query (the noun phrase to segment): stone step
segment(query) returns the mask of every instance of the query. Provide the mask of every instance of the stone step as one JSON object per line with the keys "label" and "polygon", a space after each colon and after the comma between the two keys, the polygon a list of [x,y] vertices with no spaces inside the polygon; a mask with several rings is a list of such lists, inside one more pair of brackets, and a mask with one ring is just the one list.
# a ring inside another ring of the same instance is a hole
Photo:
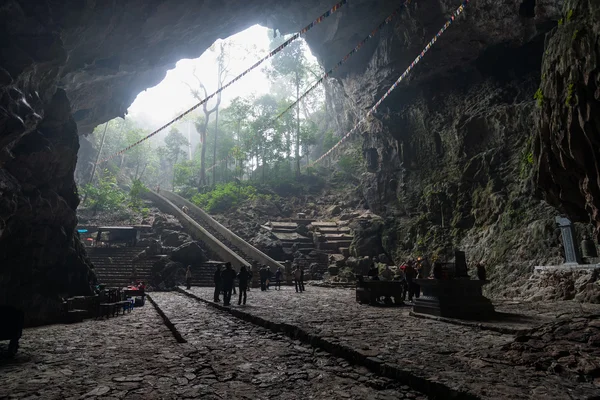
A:
{"label": "stone step", "polygon": [[348,227],[318,227],[317,230],[321,233],[350,233],[351,231],[352,230]]}
{"label": "stone step", "polygon": [[347,239],[352,240],[354,236],[342,233],[341,234],[335,233],[325,233],[327,234],[323,234],[323,236],[327,241],[334,240],[342,240]]}
{"label": "stone step", "polygon": [[331,241],[323,242],[319,243],[319,248],[322,250],[328,250],[339,251],[340,247],[349,247],[352,241],[353,240],[335,240]]}

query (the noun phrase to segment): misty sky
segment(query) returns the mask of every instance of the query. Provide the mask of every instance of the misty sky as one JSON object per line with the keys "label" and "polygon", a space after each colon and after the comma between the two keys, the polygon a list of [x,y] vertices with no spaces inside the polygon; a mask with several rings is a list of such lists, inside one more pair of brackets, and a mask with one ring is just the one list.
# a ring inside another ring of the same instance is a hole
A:
{"label": "misty sky", "polygon": [[[210,94],[217,89],[217,69],[216,52],[207,50],[199,59],[184,59],[178,62],[175,69],[169,70],[164,80],[158,85],[139,94],[128,110],[130,116],[136,120],[145,120],[146,124],[157,127],[167,122],[177,115],[199,102],[191,96],[189,87],[182,82],[186,82],[197,88],[197,82],[193,75],[194,68]],[[256,25],[225,40],[233,42],[240,51],[235,51],[229,67],[230,73],[225,82],[229,81],[268,53],[269,49],[268,29],[260,26]],[[261,71],[266,62],[249,74],[223,91],[221,107],[226,107],[232,99],[238,96],[246,97],[253,93],[260,94],[268,92],[269,88],[269,82]]]}

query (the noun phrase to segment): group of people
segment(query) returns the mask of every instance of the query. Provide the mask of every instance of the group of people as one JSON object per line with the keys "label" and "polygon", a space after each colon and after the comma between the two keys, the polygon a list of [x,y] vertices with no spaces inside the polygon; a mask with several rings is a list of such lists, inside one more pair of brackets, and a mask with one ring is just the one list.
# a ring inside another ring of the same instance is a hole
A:
{"label": "group of people", "polygon": [[[416,283],[415,279],[426,279],[430,278],[437,279],[448,279],[446,269],[445,271],[441,262],[434,262],[433,269],[427,258],[418,257],[417,260],[411,259],[402,264],[394,273],[387,264],[381,273],[374,258],[368,273],[370,280],[393,280],[402,282],[404,290],[404,301],[408,293],[408,300],[413,302],[413,298],[419,298],[421,293],[421,289],[420,285]],[[483,262],[479,262],[475,265],[477,272],[477,276],[479,280],[487,280],[486,271],[485,266]]]}
{"label": "group of people", "polygon": [[[214,283],[215,287],[213,300],[220,303],[220,295],[223,294],[224,305],[230,305],[231,298],[232,294],[236,294],[235,281],[237,278],[238,282],[239,294],[238,305],[246,304],[247,294],[252,277],[252,272],[248,270],[245,266],[241,267],[239,273],[234,270],[230,262],[226,262],[223,270],[219,264],[214,272]],[[264,266],[259,269],[259,274],[261,291],[265,291],[269,290],[273,275],[269,267]],[[293,273],[296,292],[305,292],[304,279],[304,270],[298,265]],[[281,282],[284,276],[280,266],[274,274],[275,281],[275,290],[281,290]],[[186,285],[188,290],[191,288],[192,276],[191,266],[188,265],[186,273]]]}
{"label": "group of people", "polygon": [[220,302],[220,294],[223,293],[223,304],[226,306],[230,305],[232,293],[235,293],[235,280],[237,277],[239,293],[238,305],[246,304],[247,298],[248,285],[251,279],[252,275],[245,266],[241,266],[239,273],[234,270],[230,262],[227,262],[224,269],[222,271],[220,264],[217,268],[214,275],[215,290],[214,291],[214,302]]}

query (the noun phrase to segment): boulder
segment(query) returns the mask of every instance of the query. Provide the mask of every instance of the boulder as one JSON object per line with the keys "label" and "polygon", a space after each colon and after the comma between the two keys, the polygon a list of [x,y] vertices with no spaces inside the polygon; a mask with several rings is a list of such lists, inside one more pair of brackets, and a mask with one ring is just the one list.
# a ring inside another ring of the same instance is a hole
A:
{"label": "boulder", "polygon": [[350,225],[354,233],[354,237],[350,247],[350,254],[355,257],[370,256],[376,257],[380,254],[384,253],[382,242],[383,220],[378,218],[367,220],[361,220],[355,221]]}
{"label": "boulder", "polygon": [[327,213],[332,216],[337,216],[341,211],[341,207],[337,205],[333,205],[327,209]]}
{"label": "boulder", "polygon": [[184,284],[185,280],[186,269],[185,265],[179,262],[169,261],[165,259],[155,263],[153,266],[153,274],[151,280],[152,286],[163,290],[168,290],[173,289],[180,285]]}
{"label": "boulder", "polygon": [[173,230],[175,231],[184,229],[178,220],[173,217],[169,215],[163,214],[157,214],[153,223],[152,228],[156,233],[161,234],[165,230]]}
{"label": "boulder", "polygon": [[182,263],[186,265],[198,265],[207,261],[208,259],[204,250],[200,246],[197,242],[188,242],[174,249],[171,253],[171,260]]}
{"label": "boulder", "polygon": [[165,229],[161,235],[161,241],[164,246],[175,247],[181,246],[183,244],[192,240],[188,234],[181,232]]}
{"label": "boulder", "polygon": [[333,254],[329,256],[329,263],[338,267],[343,267],[345,264],[345,257],[341,254]]}
{"label": "boulder", "polygon": [[354,219],[360,216],[360,214],[356,212],[351,212],[349,213],[344,213],[339,216],[339,218],[341,221],[345,221],[349,220]]}
{"label": "boulder", "polygon": [[359,259],[358,259],[354,257],[348,257],[345,263],[348,268],[354,271],[358,271],[359,265]]}
{"label": "boulder", "polygon": [[271,234],[263,232],[260,232],[250,240],[249,243],[271,257],[275,259],[285,259],[286,254],[282,246],[281,241]]}
{"label": "boulder", "polygon": [[335,265],[330,265],[328,268],[328,272],[330,276],[337,276],[339,273],[340,267],[339,267]]}

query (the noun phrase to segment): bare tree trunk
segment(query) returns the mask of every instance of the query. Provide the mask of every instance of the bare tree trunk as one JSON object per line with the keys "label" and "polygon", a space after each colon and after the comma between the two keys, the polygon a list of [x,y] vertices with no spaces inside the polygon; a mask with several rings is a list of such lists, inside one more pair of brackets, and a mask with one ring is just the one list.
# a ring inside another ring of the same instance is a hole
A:
{"label": "bare tree trunk", "polygon": [[143,168],[138,179],[141,180],[142,177],[145,171],[148,164],[149,163],[146,163]]}
{"label": "bare tree trunk", "polygon": [[[296,121],[297,125],[296,134],[296,145],[295,149],[296,167],[296,176],[300,176],[300,157],[299,153],[300,137],[300,106],[299,102],[296,106],[297,112],[297,116]],[[297,101],[300,95],[299,92],[299,76],[298,67],[296,67],[296,87]]]}
{"label": "bare tree trunk", "polygon": [[103,133],[99,149],[97,154],[96,161],[93,166],[92,172],[90,178],[87,184],[91,184],[93,180],[96,170],[103,148],[107,131],[107,127],[108,127],[110,121],[109,121],[105,123],[105,127]]}
{"label": "bare tree trunk", "polygon": [[201,132],[200,133],[201,137],[200,172],[200,178],[199,185],[203,187],[206,183],[206,173],[205,169],[206,161],[206,143],[208,123],[208,118],[206,118]]}
{"label": "bare tree trunk", "polygon": [[213,150],[213,167],[212,171],[213,187],[216,183],[216,170],[217,170],[216,166],[217,158],[216,160],[217,150],[218,126],[219,108],[219,107],[218,103],[216,107],[215,118],[215,136]]}

